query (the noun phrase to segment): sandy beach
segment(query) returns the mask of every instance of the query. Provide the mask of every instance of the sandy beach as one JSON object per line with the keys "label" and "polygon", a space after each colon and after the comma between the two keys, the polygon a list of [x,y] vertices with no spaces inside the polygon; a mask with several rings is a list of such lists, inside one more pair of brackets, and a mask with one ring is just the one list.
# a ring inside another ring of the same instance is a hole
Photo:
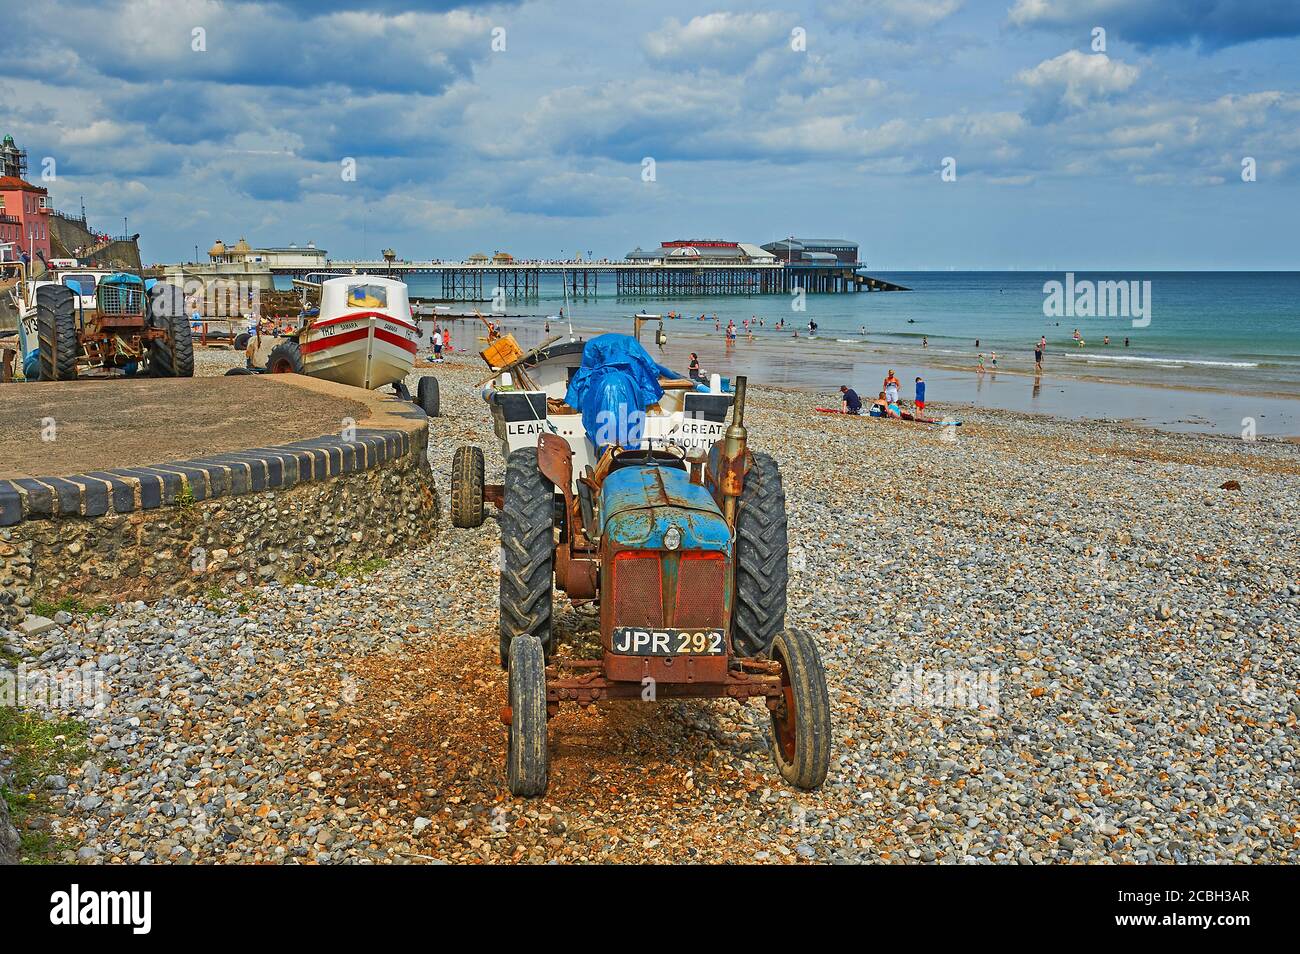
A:
{"label": "sandy beach", "polygon": [[[703,370],[733,377],[743,373],[760,382],[814,392],[823,404],[838,406],[838,388],[842,382],[874,398],[888,369],[895,369],[903,384],[902,398],[911,400],[916,375],[926,378],[929,401],[962,408],[970,407],[1079,420],[1126,422],[1143,428],[1238,437],[1300,439],[1300,394],[1231,390],[1216,386],[1180,386],[1165,379],[1148,379],[1141,376],[1141,366],[1115,365],[1104,375],[1077,354],[1048,352],[1042,373],[1035,373],[1031,354],[1001,354],[997,371],[989,363],[983,375],[967,356],[853,340],[841,341],[823,334],[811,341],[803,328],[796,340],[790,327],[780,332],[766,325],[749,341],[741,330],[737,342],[727,343],[722,332],[712,332],[712,323],[681,319],[663,322],[669,341],[662,350],[654,346],[654,324],[644,326],[643,341],[659,361],[684,373],[692,352],[698,353]],[[543,318],[505,319],[501,324],[527,348],[568,330],[554,319],[547,334]],[[463,348],[483,330],[480,322],[461,319],[453,324],[455,342]],[[587,339],[604,331],[575,324],[574,333]]]}
{"label": "sandy beach", "polygon": [[[818,393],[769,387],[755,379],[748,418],[753,448],[774,453],[783,472],[791,529],[790,623],[814,633],[826,664],[836,727],[830,777],[818,793],[792,791],[771,768],[761,710],[708,701],[563,709],[551,725],[551,792],[541,800],[511,800],[504,785],[503,674],[496,661],[496,521],[458,531],[445,518],[428,545],[383,565],[299,583],[110,608],[24,642],[23,651],[70,666],[120,657],[123,689],[104,710],[88,714],[91,755],[54,790],[54,831],[78,861],[364,863],[461,862],[1295,862],[1300,856],[1300,806],[1293,783],[1300,665],[1300,546],[1293,513],[1300,486],[1300,447],[955,407],[934,394],[934,412],[963,418],[960,429],[812,415]],[[463,355],[439,367],[444,415],[430,423],[430,454],[444,508],[451,453],[462,442],[485,448],[489,481],[501,480],[502,464],[487,412],[471,385],[483,368]],[[557,624],[578,653],[595,638],[594,612],[557,604]],[[231,674],[234,657],[261,660],[257,687]],[[214,350],[200,356],[201,372],[220,373],[236,356]],[[130,690],[167,684],[171,696]]]}

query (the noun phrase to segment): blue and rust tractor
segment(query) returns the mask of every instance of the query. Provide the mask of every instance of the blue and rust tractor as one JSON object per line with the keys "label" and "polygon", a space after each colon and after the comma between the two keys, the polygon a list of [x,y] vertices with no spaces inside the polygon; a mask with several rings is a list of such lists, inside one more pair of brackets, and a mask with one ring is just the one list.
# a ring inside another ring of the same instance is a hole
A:
{"label": "blue and rust tractor", "polygon": [[185,315],[184,296],[178,287],[127,273],[117,273],[101,279],[94,290],[94,307],[85,308],[72,288],[58,282],[36,286],[31,334],[24,334],[25,363],[36,373],[27,375],[43,381],[75,380],[82,372],[134,375],[141,372],[154,377],[192,377],[194,364],[191,330]]}
{"label": "blue and rust tractor", "polygon": [[[749,451],[744,421],[745,379],[739,377],[726,434],[695,459],[681,446],[604,446],[596,464],[575,477],[573,447],[555,428],[544,428],[533,447],[510,452],[501,503],[500,646],[502,664],[508,669],[509,703],[501,715],[508,726],[507,776],[511,793],[525,797],[545,793],[549,772],[547,722],[565,702],[584,706],[615,699],[646,700],[672,697],[763,698],[770,715],[772,753],[781,776],[800,788],[818,788],[828,771],[831,740],[830,710],[824,672],[816,644],[808,632],[786,627],[787,520],[780,472],[772,456]],[[556,586],[574,603],[599,603],[600,658],[561,658],[552,629],[553,594]]]}

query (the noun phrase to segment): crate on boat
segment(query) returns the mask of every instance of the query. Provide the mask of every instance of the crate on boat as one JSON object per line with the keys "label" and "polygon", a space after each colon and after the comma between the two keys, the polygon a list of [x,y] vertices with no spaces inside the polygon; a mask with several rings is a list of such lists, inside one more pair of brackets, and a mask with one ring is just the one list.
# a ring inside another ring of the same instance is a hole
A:
{"label": "crate on boat", "polygon": [[496,370],[510,367],[523,357],[524,353],[512,335],[508,334],[493,342],[480,354],[490,367]]}

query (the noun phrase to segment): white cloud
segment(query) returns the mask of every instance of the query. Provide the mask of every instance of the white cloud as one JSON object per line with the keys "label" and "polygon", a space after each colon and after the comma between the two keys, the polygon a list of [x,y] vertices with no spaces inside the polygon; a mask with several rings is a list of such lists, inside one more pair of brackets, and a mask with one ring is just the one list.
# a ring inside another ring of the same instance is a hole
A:
{"label": "white cloud", "polygon": [[789,28],[785,23],[786,18],[774,13],[743,13],[718,12],[694,17],[685,24],[671,17],[659,29],[644,36],[643,46],[650,61],[662,65],[678,65],[685,68],[729,70],[741,69],[751,63],[762,50],[789,36]]}
{"label": "white cloud", "polygon": [[1137,80],[1140,70],[1136,67],[1110,58],[1105,54],[1084,54],[1074,49],[1043,62],[1016,75],[1015,80],[1030,91],[1031,101],[1025,115],[1034,123],[1048,123],[1128,90]]}
{"label": "white cloud", "polygon": [[873,21],[887,32],[905,32],[928,28],[949,17],[962,7],[964,0],[831,0],[822,6],[825,14],[829,19],[845,22]]}

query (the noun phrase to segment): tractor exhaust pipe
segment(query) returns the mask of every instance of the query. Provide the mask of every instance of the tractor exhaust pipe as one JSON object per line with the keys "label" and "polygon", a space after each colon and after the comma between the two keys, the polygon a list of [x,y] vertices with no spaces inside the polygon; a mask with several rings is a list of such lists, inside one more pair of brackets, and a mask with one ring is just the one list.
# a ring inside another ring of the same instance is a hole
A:
{"label": "tractor exhaust pipe", "polygon": [[723,496],[723,511],[728,524],[734,527],[737,500],[743,490],[747,453],[747,431],[744,422],[747,377],[738,375],[735,384],[735,397],[733,403],[733,421],[725,432],[720,472],[720,485]]}

